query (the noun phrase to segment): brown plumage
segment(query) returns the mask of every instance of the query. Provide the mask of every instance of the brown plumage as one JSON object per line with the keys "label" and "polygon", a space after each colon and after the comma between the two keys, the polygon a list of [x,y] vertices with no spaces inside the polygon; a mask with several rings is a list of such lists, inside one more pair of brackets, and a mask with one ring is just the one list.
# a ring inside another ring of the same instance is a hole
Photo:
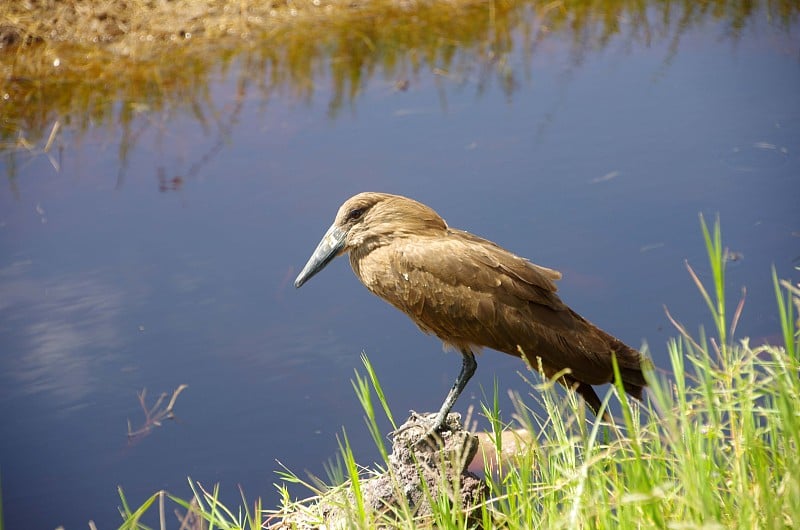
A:
{"label": "brown plumage", "polygon": [[579,393],[596,414],[602,403],[591,385],[613,381],[612,356],[616,356],[626,392],[640,400],[645,383],[641,354],[595,326],[566,306],[557,295],[555,281],[562,277],[558,271],[536,265],[480,237],[449,227],[437,213],[426,205],[405,197],[381,193],[361,193],[347,200],[340,208],[333,223],[295,282],[298,288],[340,254],[348,252],[354,273],[369,290],[405,313],[425,332],[434,334],[463,354],[462,370],[436,418],[434,429],[439,429],[476,367],[473,353],[484,347],[519,357],[522,351],[533,368],[541,365],[546,376],[552,377],[564,369],[571,370],[558,381]]}

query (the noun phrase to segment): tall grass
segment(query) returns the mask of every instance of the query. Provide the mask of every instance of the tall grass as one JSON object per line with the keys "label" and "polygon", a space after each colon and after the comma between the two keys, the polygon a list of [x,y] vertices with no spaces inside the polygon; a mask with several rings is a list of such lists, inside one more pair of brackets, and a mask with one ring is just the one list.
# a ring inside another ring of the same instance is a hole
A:
{"label": "tall grass", "polygon": [[[287,514],[301,512],[310,526],[328,523],[310,502],[335,492],[347,507],[335,524],[348,528],[372,528],[382,525],[404,528],[430,527],[445,528],[571,529],[578,528],[795,528],[800,526],[800,365],[796,307],[800,302],[800,290],[773,275],[784,344],[752,346],[747,339],[735,340],[733,333],[740,308],[728,319],[724,292],[725,253],[718,221],[710,228],[700,219],[712,272],[712,285],[705,286],[690,266],[689,270],[711,311],[716,330],[710,339],[701,329],[695,337],[676,321],[680,335],[668,343],[671,374],[648,373],[649,390],[646,404],[629,403],[618,384],[604,398],[619,403],[623,414],[609,423],[585,419],[584,404],[571,393],[562,398],[550,382],[530,383],[530,397],[512,394],[522,445],[503,446],[508,427],[497,406],[498,388],[483,410],[493,429],[482,448],[485,461],[497,462],[484,470],[489,493],[479,512],[467,517],[454,501],[451,487],[442,483],[442,491],[428,491],[435,514],[421,521],[408,506],[387,513],[371,510],[360,495],[364,481],[376,472],[358,467],[345,433],[341,438],[337,485],[327,491],[317,483],[309,485],[288,470],[281,473],[284,481],[306,484],[314,496],[303,502],[292,499],[281,484],[282,504],[278,509],[262,512],[259,507],[235,515],[215,502],[216,494],[196,489],[192,503],[171,498],[218,528],[256,528],[264,521],[274,522]],[[395,425],[374,370],[365,356],[366,377],[357,372],[354,385],[365,411],[368,428],[389,468],[387,451],[377,423],[373,394],[390,422]],[[140,514],[165,497],[156,495],[134,513],[124,501],[125,528],[137,528]],[[530,406],[530,399],[538,401],[545,414]]]}
{"label": "tall grass", "polygon": [[790,303],[775,281],[785,345],[752,347],[747,339],[734,342],[731,332],[741,311],[737,309],[733,323],[727,319],[724,285],[725,255],[718,221],[711,230],[701,221],[712,272],[712,287],[707,289],[689,268],[714,318],[716,338],[692,337],[681,325],[679,337],[668,344],[672,374],[659,378],[649,373],[650,399],[646,407],[629,406],[620,388],[612,390],[622,401],[623,421],[614,427],[622,434],[606,443],[599,441],[596,422],[587,433],[585,424],[569,420],[581,415],[571,399],[565,414],[547,384],[542,386],[542,399],[547,415],[539,419],[518,396],[515,400],[518,416],[529,431],[538,435],[523,463],[508,467],[502,476],[491,479],[497,510],[505,515],[507,528],[646,527],[664,528],[703,527],[781,528],[800,524],[800,437],[800,365],[796,354],[798,337]]}

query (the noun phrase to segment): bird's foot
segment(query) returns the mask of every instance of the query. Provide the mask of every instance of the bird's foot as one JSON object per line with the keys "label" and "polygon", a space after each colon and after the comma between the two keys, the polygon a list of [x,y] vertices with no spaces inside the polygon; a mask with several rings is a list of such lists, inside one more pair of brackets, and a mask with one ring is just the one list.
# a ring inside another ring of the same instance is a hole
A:
{"label": "bird's foot", "polygon": [[412,410],[408,420],[389,435],[396,439],[399,435],[405,437],[408,442],[417,445],[422,445],[441,446],[443,434],[453,429],[447,420],[455,421],[457,425],[460,421],[460,416],[455,414],[453,418],[440,418],[440,415],[435,413],[421,414]]}
{"label": "bird's foot", "polygon": [[410,415],[407,421],[395,430],[390,432],[389,436],[395,438],[400,435],[411,429],[419,429],[422,427],[428,427],[429,432],[434,432],[437,430],[434,422],[433,414],[421,414],[413,410],[409,410]]}

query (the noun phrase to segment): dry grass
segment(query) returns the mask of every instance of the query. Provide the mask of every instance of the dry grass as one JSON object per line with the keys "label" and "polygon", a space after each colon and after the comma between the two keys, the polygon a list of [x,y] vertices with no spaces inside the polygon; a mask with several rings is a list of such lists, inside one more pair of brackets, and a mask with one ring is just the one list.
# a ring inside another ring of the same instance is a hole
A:
{"label": "dry grass", "polygon": [[[422,65],[432,65],[445,71],[456,66],[460,52],[488,59],[508,52],[509,32],[522,23],[520,3],[505,0],[489,5],[482,0],[433,1],[423,4],[377,1],[357,4],[349,0],[303,0],[287,2],[199,0],[26,0],[0,3],[0,133],[0,151],[17,151],[20,146],[42,144],[56,121],[69,124],[69,130],[80,132],[91,125],[115,123],[125,128],[137,113],[167,111],[174,108],[207,109],[209,82],[236,72],[238,85],[243,93],[257,89],[265,101],[278,90],[303,100],[311,97],[320,76],[330,77],[334,90],[331,113],[353,98],[378,65],[390,76],[405,79]],[[242,68],[231,68],[235,61]]]}
{"label": "dry grass", "polygon": [[5,21],[0,32],[0,43],[7,47],[37,42],[82,44],[103,43],[110,45],[116,52],[124,55],[156,53],[161,46],[196,39],[214,40],[227,39],[249,40],[296,24],[369,15],[373,16],[415,12],[421,7],[436,5],[463,8],[488,3],[483,0],[433,0],[422,2],[414,0],[368,0],[360,2],[349,0],[62,0],[23,0],[19,2],[9,2],[0,7],[0,15]]}

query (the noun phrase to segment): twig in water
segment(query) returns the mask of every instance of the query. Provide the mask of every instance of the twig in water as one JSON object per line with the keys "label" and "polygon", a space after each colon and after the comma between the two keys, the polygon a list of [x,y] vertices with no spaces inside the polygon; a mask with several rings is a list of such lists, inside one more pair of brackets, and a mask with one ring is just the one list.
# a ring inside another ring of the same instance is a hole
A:
{"label": "twig in water", "polygon": [[167,397],[167,393],[162,393],[153,406],[149,408],[146,404],[146,388],[137,394],[141,406],[145,416],[145,422],[139,429],[133,430],[130,420],[128,420],[128,436],[129,440],[149,434],[155,427],[161,426],[163,420],[168,420],[176,418],[173,411],[178,395],[189,386],[185,384],[181,384],[173,393],[166,407],[161,408],[162,404]]}

